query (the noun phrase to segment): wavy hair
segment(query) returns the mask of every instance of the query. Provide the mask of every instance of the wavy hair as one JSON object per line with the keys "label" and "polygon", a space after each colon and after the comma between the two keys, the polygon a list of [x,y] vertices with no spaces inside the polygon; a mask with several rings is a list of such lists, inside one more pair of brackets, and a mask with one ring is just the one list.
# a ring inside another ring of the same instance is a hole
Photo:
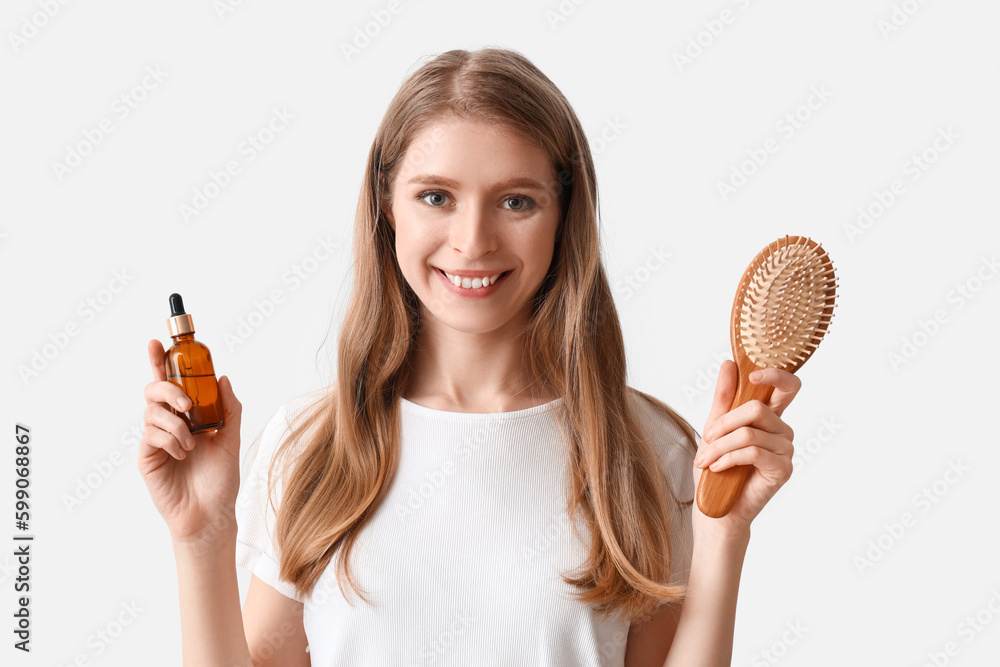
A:
{"label": "wavy hair", "polygon": [[[296,447],[283,470],[283,491],[275,530],[281,556],[280,575],[305,596],[311,591],[339,549],[337,581],[342,594],[344,580],[363,599],[349,565],[351,549],[389,490],[399,459],[399,402],[409,377],[420,321],[419,301],[401,273],[394,251],[394,233],[385,215],[400,164],[416,132],[448,114],[485,121],[533,140],[549,155],[559,180],[549,185],[559,199],[560,219],[551,267],[531,302],[531,318],[523,333],[526,369],[565,400],[560,426],[570,462],[569,516],[580,513],[590,534],[589,554],[576,573],[560,575],[577,590],[575,595],[605,617],[617,612],[632,620],[650,615],[661,603],[682,600],[687,586],[670,586],[670,486],[628,402],[625,349],[618,316],[600,254],[596,176],[591,152],[579,119],[559,89],[523,55],[509,49],[449,50],[424,63],[403,82],[383,117],[369,152],[357,209],[353,238],[353,287],[339,336],[335,380],[284,442],[269,467],[268,488],[273,489],[274,466]],[[698,435],[686,421],[665,404],[641,392],[635,392],[682,428],[693,451]]]}

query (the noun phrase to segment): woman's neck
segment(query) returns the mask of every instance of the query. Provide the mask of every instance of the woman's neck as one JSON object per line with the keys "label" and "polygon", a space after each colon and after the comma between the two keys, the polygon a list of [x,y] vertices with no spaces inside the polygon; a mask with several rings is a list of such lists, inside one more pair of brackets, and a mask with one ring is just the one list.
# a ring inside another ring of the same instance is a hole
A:
{"label": "woman's neck", "polygon": [[557,394],[543,382],[529,378],[524,359],[524,337],[511,335],[507,326],[492,332],[471,334],[446,327],[439,322],[424,322],[411,361],[411,371],[402,395],[413,403],[436,409],[455,412],[508,412],[541,405],[557,398]]}

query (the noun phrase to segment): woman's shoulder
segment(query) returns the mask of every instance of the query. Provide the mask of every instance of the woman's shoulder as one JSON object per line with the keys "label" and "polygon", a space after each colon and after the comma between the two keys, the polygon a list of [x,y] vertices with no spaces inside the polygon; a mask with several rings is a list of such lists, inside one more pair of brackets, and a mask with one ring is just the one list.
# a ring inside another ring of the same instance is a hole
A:
{"label": "woman's shoulder", "polygon": [[299,394],[287,400],[280,406],[279,411],[288,422],[290,426],[295,426],[299,420],[310,417],[316,412],[329,405],[332,401],[334,384],[323,387]]}
{"label": "woman's shoulder", "polygon": [[248,450],[248,457],[258,460],[269,460],[276,455],[288,435],[300,424],[309,421],[316,423],[314,418],[328,402],[330,387],[324,387],[296,395],[282,402],[271,414],[260,433]]}
{"label": "woman's shoulder", "polygon": [[627,387],[627,393],[638,418],[642,421],[644,425],[653,427],[656,432],[667,436],[667,438],[677,444],[689,443],[695,447],[699,437],[697,433],[687,420],[667,404],[654,396],[631,387]]}
{"label": "woman's shoulder", "polygon": [[699,437],[697,433],[687,420],[665,403],[654,396],[631,387],[627,387],[634,415],[655,450],[663,468],[673,487],[685,498],[690,497],[692,489],[687,489]]}

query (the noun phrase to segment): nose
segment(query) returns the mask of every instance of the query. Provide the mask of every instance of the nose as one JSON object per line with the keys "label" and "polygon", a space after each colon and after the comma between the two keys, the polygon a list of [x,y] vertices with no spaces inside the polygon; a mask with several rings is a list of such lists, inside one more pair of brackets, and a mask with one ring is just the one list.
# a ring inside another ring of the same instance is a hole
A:
{"label": "nose", "polygon": [[490,213],[484,210],[481,205],[469,202],[462,210],[452,217],[450,233],[451,244],[454,250],[468,259],[474,260],[495,251],[497,247],[497,231],[495,221]]}

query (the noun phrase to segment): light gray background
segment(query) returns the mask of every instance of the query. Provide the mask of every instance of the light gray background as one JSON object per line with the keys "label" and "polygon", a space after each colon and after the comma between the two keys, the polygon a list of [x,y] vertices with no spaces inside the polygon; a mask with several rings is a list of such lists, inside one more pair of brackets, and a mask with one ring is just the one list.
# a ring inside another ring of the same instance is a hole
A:
{"label": "light gray background", "polygon": [[[4,544],[13,545],[13,430],[18,421],[32,428],[33,654],[15,652],[9,631],[1,655],[12,664],[69,665],[81,655],[93,665],[180,665],[176,578],[169,537],[134,465],[146,384],[151,378],[144,347],[153,336],[167,342],[168,294],[181,292],[199,333],[244,404],[243,443],[249,443],[283,400],[330,382],[330,359],[349,289],[350,237],[366,151],[391,95],[423,58],[455,47],[506,46],[523,52],[563,90],[583,122],[596,153],[606,267],[615,286],[629,353],[631,384],[668,402],[702,430],[720,358],[730,357],[728,326],[734,289],[748,261],[765,244],[784,234],[809,235],[828,248],[840,276],[841,295],[830,334],[799,374],[805,384],[784,419],[796,430],[797,464],[792,478],[757,519],[741,585],[733,665],[924,665],[985,665],[1000,652],[1000,579],[994,480],[1000,457],[990,415],[996,407],[997,249],[998,49],[996,3],[899,1],[650,3],[399,0],[397,14],[349,61],[340,48],[390,3],[231,2],[146,3],[15,0],[4,4],[0,53],[0,270],[3,341],[3,461],[0,470]],[[231,159],[242,169],[203,212],[186,224],[178,210]],[[251,162],[240,151],[241,142],[267,125],[276,108],[295,117]],[[238,347],[224,339],[276,289],[285,301]],[[53,168],[107,117],[114,129],[61,180]],[[717,187],[772,138],[778,149],[726,199]],[[8,628],[14,605],[12,545],[0,548],[0,606]],[[900,193],[879,218],[853,236],[846,228],[897,179]],[[313,254],[320,237],[340,247],[298,286],[283,277]],[[124,119],[114,101],[141,85],[148,67],[166,73]],[[97,638],[132,603],[141,611],[100,653]],[[65,503],[102,467],[107,474],[78,505]],[[47,347],[51,359],[28,381],[18,371]],[[913,181],[912,158],[925,152],[935,161]],[[781,119],[796,112],[803,121],[790,137]],[[116,271],[130,276],[124,289],[109,291]],[[75,324],[80,330],[57,347],[58,333]],[[103,299],[93,318],[79,304]],[[901,365],[906,340],[918,346]],[[690,47],[691,63],[676,61]],[[242,595],[250,576],[240,570]]]}

